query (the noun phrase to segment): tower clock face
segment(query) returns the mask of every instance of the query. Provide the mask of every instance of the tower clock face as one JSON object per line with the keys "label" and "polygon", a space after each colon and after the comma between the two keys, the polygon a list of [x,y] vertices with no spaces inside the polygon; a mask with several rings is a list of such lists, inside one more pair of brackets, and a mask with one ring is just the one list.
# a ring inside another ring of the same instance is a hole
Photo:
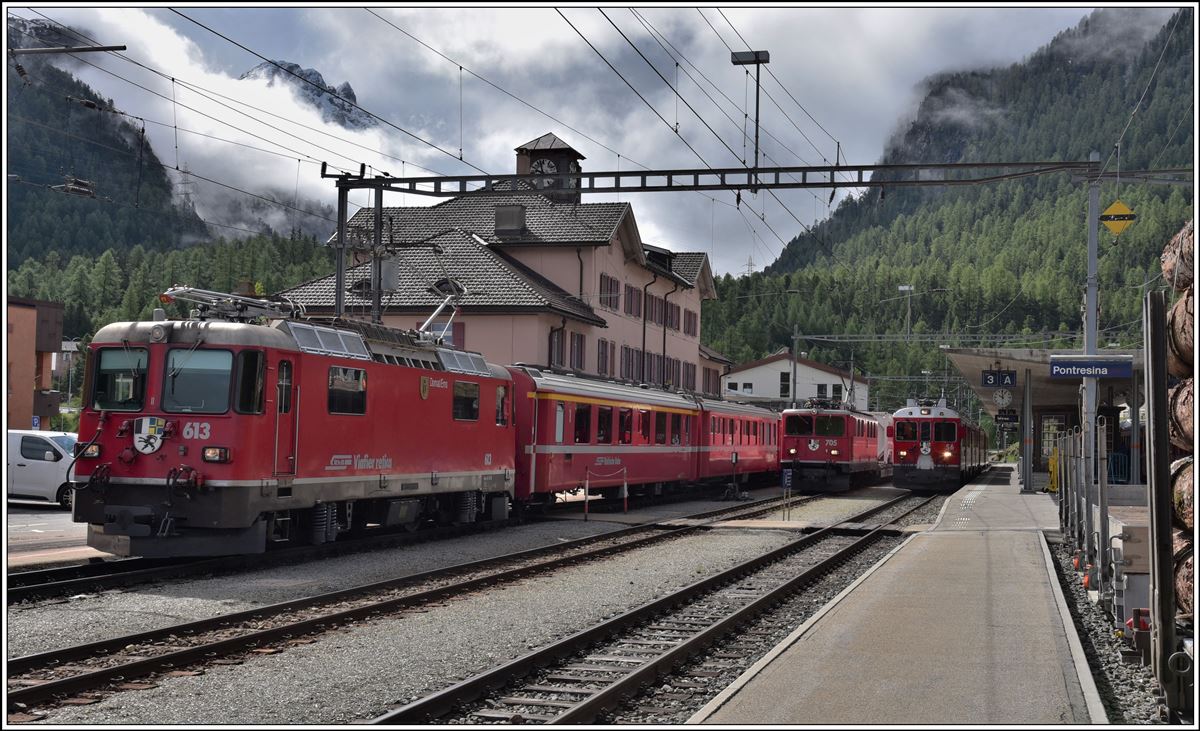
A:
{"label": "tower clock face", "polygon": [[996,389],[993,394],[993,400],[996,405],[1002,408],[1006,407],[1012,402],[1012,393],[1006,389]]}
{"label": "tower clock face", "polygon": [[[540,158],[533,161],[530,168],[531,174],[555,174],[558,172],[556,164],[550,159]],[[542,178],[537,181],[537,188],[547,188],[554,186],[554,179],[550,178]]]}

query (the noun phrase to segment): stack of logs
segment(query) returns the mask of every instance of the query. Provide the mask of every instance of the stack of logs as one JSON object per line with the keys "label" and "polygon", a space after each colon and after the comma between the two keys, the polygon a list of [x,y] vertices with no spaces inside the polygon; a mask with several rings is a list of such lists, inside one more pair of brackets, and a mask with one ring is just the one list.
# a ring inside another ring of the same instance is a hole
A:
{"label": "stack of logs", "polygon": [[1194,302],[1193,298],[1194,224],[1189,222],[1165,247],[1161,259],[1164,280],[1180,295],[1168,313],[1168,370],[1171,375],[1181,380],[1169,390],[1169,439],[1174,448],[1188,454],[1172,463],[1171,476],[1174,499],[1173,519],[1177,529],[1174,536],[1174,553],[1176,600],[1179,612],[1190,619],[1193,612],[1192,602],[1194,579],[1193,547],[1192,542],[1194,519],[1193,424]]}

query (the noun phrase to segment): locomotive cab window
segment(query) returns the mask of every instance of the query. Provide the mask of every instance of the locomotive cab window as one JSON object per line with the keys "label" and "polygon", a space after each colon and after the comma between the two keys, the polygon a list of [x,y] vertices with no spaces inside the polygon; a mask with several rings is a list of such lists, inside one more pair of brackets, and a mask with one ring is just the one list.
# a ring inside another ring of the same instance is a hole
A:
{"label": "locomotive cab window", "polygon": [[894,426],[895,439],[898,441],[916,441],[917,437],[917,427],[915,422],[909,421],[897,421]]}
{"label": "locomotive cab window", "polygon": [[672,414],[671,419],[671,443],[678,446],[681,442],[682,437],[681,433],[683,420],[681,414]]}
{"label": "locomotive cab window", "polygon": [[941,442],[954,442],[956,439],[956,424],[953,422],[939,422],[934,425],[933,440]]}
{"label": "locomotive cab window", "polygon": [[639,410],[640,430],[643,444],[649,444],[651,437],[651,429],[650,412],[646,410]]}
{"label": "locomotive cab window", "polygon": [[178,348],[168,351],[166,362],[166,377],[163,384],[162,407],[165,412],[186,413],[224,413],[229,409],[233,354],[224,350],[201,350],[194,348]]}
{"label": "locomotive cab window", "polygon": [[654,430],[655,431],[654,440],[656,444],[666,444],[667,440],[667,414],[664,412],[656,412]]}
{"label": "locomotive cab window", "polygon": [[919,423],[920,441],[925,442],[931,441],[930,440],[931,422],[927,421],[923,421]]}
{"label": "locomotive cab window", "polygon": [[264,410],[265,372],[265,359],[263,351],[253,350],[246,350],[239,353],[237,357],[237,398],[235,408],[239,413],[252,414],[261,414]]}
{"label": "locomotive cab window", "polygon": [[366,413],[366,397],[367,387],[366,370],[340,367],[331,367],[329,371],[328,388],[328,411],[332,414],[350,414],[354,415]]}
{"label": "locomotive cab window", "polygon": [[807,436],[812,434],[812,429],[813,417],[808,415],[788,415],[785,421],[785,433],[789,436]]}
{"label": "locomotive cab window", "polygon": [[508,424],[508,416],[507,387],[499,385],[496,389],[496,425],[504,426]]}
{"label": "locomotive cab window", "polygon": [[479,416],[480,390],[478,383],[455,381],[453,392],[453,419],[460,420],[477,421]]}
{"label": "locomotive cab window", "polygon": [[292,395],[292,366],[290,361],[279,361],[277,381],[278,397],[277,409],[279,413],[288,413],[291,411]]}
{"label": "locomotive cab window", "polygon": [[98,351],[94,379],[93,408],[102,411],[140,411],[143,407],[147,372],[148,354],[146,349],[138,348],[105,348]]}

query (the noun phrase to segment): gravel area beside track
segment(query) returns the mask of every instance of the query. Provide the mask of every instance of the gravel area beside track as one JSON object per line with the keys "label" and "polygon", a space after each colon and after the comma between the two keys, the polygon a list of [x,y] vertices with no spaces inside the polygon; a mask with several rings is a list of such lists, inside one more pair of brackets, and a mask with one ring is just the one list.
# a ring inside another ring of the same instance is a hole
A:
{"label": "gravel area beside track", "polygon": [[1117,724],[1149,724],[1166,723],[1158,714],[1158,685],[1150,667],[1124,663],[1119,652],[1126,647],[1124,640],[1115,637],[1113,624],[1100,607],[1091,601],[1081,583],[1081,577],[1072,566],[1070,551],[1062,544],[1050,544],[1051,553],[1055,560],[1059,580],[1110,723]]}
{"label": "gravel area beside track", "polygon": [[949,499],[950,495],[939,496],[928,505],[916,511],[897,522],[897,525],[902,528],[912,527],[929,528],[935,524],[945,502]]}
{"label": "gravel area beside track", "polygon": [[597,724],[682,724],[799,626],[905,539],[892,537],[883,537],[809,588],[804,590],[742,628],[732,637],[683,668],[660,680],[624,705],[620,710],[597,719]]}
{"label": "gravel area beside track", "polygon": [[904,494],[904,490],[888,487],[867,487],[854,490],[848,493],[823,495],[814,500],[791,507],[787,512],[778,511],[758,516],[757,520],[785,520],[814,524],[829,524],[848,518],[873,506]]}
{"label": "gravel area beside track", "polygon": [[157,688],[116,694],[93,705],[57,709],[42,721],[55,724],[338,723],[366,721],[397,705],[491,667],[785,543],[796,537],[785,531],[737,531],[722,528],[506,586],[473,594],[399,616],[363,623],[322,636],[312,644],[295,646],[275,655],[249,656],[241,666],[209,666],[201,676],[161,678]]}
{"label": "gravel area beside track", "polygon": [[[595,514],[586,522],[578,518],[546,521],[458,538],[341,556],[323,560],[208,577],[188,578],[173,582],[9,606],[7,657],[18,657],[243,610],[430,570],[626,528],[631,524],[662,520],[735,505],[731,501],[697,500],[636,509],[628,515],[617,513]],[[767,488],[753,491],[751,497],[759,500],[781,492]]]}

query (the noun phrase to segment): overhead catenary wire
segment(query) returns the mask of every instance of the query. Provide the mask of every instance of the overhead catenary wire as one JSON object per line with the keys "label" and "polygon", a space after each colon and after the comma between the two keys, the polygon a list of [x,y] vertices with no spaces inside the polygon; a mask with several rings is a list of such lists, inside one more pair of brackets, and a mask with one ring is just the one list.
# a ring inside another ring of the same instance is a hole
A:
{"label": "overhead catenary wire", "polygon": [[[172,12],[264,61],[269,63],[292,76],[317,89],[334,97],[412,138],[454,159],[458,159],[453,153],[380,116],[341,96],[315,84],[315,82],[297,74],[235,40],[173,8],[167,8]],[[465,160],[459,160],[463,163],[483,174],[488,175],[487,171]]]}
{"label": "overhead catenary wire", "polygon": [[[447,175],[447,173],[419,165],[388,153],[362,144],[320,128],[305,124],[287,116],[281,115],[205,87],[190,81],[172,76],[163,71],[124,54],[109,50],[109,54],[192,90],[206,93],[302,128],[399,162],[410,164],[417,168],[435,175]],[[31,11],[85,42],[96,45],[96,41],[35,10]],[[215,103],[239,113],[257,122],[263,123],[256,118],[210,99]],[[285,130],[278,130],[289,136],[307,143],[314,144]],[[353,161],[356,167],[362,163],[337,153],[333,153]],[[331,165],[334,169],[344,173],[351,171]],[[320,163],[321,161],[306,155],[311,160]]]}

